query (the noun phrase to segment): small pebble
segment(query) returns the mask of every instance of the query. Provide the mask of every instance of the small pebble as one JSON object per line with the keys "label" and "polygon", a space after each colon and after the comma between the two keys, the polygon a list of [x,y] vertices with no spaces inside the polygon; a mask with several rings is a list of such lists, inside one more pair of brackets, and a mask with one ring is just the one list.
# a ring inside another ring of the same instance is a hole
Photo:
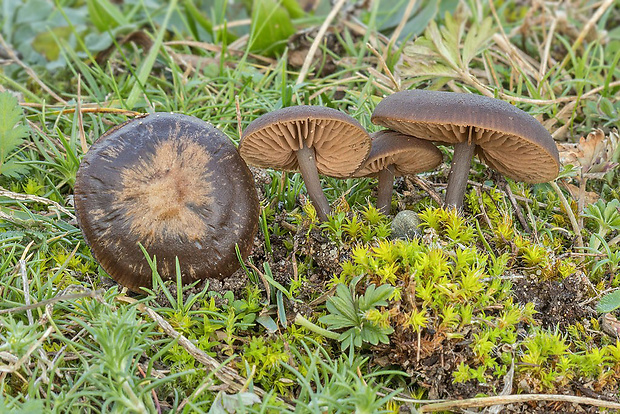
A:
{"label": "small pebble", "polygon": [[419,228],[420,221],[417,214],[413,211],[409,210],[402,210],[394,218],[391,224],[391,237],[394,239],[411,239],[422,234]]}

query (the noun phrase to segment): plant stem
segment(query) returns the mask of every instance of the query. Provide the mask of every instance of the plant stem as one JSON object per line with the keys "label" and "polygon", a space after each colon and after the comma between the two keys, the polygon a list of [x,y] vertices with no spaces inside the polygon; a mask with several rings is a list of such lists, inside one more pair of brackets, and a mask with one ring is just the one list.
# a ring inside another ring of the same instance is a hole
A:
{"label": "plant stem", "polygon": [[581,252],[584,246],[580,228],[575,216],[566,198],[562,192],[558,185],[555,181],[551,181],[550,184],[558,196],[565,211],[568,217],[574,232],[576,236],[576,241],[577,247]]}
{"label": "plant stem", "polygon": [[328,201],[322,189],[316,165],[314,150],[305,146],[305,145],[296,152],[296,154],[301,174],[303,178],[309,196],[317,211],[318,216],[321,221],[327,221],[327,216],[332,212]]}
{"label": "plant stem", "polygon": [[476,145],[467,141],[456,144],[454,148],[454,153],[451,168],[449,174],[444,207],[452,206],[460,210],[462,209],[464,196],[465,194],[469,172]]}
{"label": "plant stem", "polygon": [[320,327],[307,319],[298,313],[295,318],[295,323],[304,327],[318,334],[330,339],[336,340],[339,338],[339,334]]}
{"label": "plant stem", "polygon": [[504,395],[485,397],[480,397],[461,400],[449,401],[424,405],[419,410],[420,413],[424,413],[442,411],[451,411],[457,409],[461,409],[479,407],[485,407],[495,405],[501,405],[523,403],[527,403],[536,401],[562,402],[566,403],[591,405],[597,407],[603,407],[617,410],[620,409],[620,404],[610,401],[606,401],[592,398],[567,395],[541,394],[521,394],[517,395]]}

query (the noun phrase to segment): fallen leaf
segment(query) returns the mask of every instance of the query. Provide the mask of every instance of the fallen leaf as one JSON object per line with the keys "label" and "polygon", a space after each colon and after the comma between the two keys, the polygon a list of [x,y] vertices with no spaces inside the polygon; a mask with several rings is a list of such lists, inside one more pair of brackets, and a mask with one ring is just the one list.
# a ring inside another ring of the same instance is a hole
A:
{"label": "fallen leaf", "polygon": [[616,338],[620,337],[620,322],[615,316],[610,313],[605,313],[601,319],[601,327],[604,332],[611,336]]}
{"label": "fallen leaf", "polygon": [[[585,191],[584,205],[594,204],[600,199],[600,195],[598,193],[590,191]],[[566,183],[566,187],[571,195],[573,199],[580,199],[580,188],[575,185],[570,183]]]}
{"label": "fallen leaf", "polygon": [[612,131],[607,137],[601,129],[595,129],[585,137],[580,137],[579,143],[573,143],[559,144],[560,155],[560,159],[563,165],[571,164],[581,168],[582,174],[588,174],[592,178],[603,178],[601,176],[618,165],[616,160],[618,152],[618,132]]}

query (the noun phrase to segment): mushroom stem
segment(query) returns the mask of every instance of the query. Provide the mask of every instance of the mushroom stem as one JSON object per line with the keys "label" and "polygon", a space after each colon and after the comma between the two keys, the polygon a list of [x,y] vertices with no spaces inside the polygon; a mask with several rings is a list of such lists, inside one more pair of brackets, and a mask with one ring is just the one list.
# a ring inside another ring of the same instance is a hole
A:
{"label": "mushroom stem", "polygon": [[393,189],[394,175],[394,165],[388,165],[387,167],[379,171],[378,176],[378,184],[377,205],[377,209],[382,213],[386,215],[390,214],[391,206],[391,202]]}
{"label": "mushroom stem", "polygon": [[454,145],[454,153],[451,168],[449,174],[445,201],[444,205],[447,207],[452,206],[461,211],[464,197],[466,189],[469,172],[476,145],[465,141]]}
{"label": "mushroom stem", "polygon": [[315,151],[312,149],[305,146],[296,151],[300,171],[310,198],[317,211],[318,216],[321,221],[327,221],[327,215],[331,213],[331,208],[321,186],[315,159]]}

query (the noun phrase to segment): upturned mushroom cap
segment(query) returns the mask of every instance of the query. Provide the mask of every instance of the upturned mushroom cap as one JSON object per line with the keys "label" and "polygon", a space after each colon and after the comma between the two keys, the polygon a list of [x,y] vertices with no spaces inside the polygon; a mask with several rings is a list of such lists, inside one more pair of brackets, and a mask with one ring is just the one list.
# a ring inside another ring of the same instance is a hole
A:
{"label": "upturned mushroom cap", "polygon": [[295,153],[304,146],[314,149],[318,173],[338,178],[347,178],[355,172],[366,158],[371,148],[369,135],[357,121],[345,113],[327,107],[302,105],[279,109],[257,118],[245,130],[239,146],[239,152],[248,164],[259,167],[288,171],[295,171],[300,168]]}
{"label": "upturned mushroom cap", "polygon": [[401,176],[415,174],[435,168],[442,162],[442,152],[429,141],[423,140],[395,131],[387,130],[383,130],[371,134],[372,143],[371,150],[366,161],[363,165],[354,175],[356,177],[363,177],[372,176],[391,165],[396,176]]}
{"label": "upturned mushroom cap", "polygon": [[481,160],[501,173],[516,180],[531,183],[546,182],[557,177],[559,170],[559,155],[555,142],[547,130],[534,118],[525,112],[502,100],[471,94],[422,90],[409,90],[396,93],[387,97],[378,104],[372,116],[372,122],[400,132],[420,138],[441,143],[454,144],[470,141],[476,145],[476,152]]}
{"label": "upturned mushroom cap", "polygon": [[96,141],[84,157],[77,174],[75,186],[75,205],[77,218],[87,243],[91,248],[94,256],[113,279],[133,290],[151,286],[152,272],[138,244],[143,244],[150,256],[156,255],[158,269],[163,278],[175,278],[175,257],[179,259],[183,282],[187,283],[202,278],[224,278],[232,274],[239,266],[235,248],[237,244],[243,258],[249,255],[258,226],[259,204],[251,173],[228,138],[213,126],[190,116],[166,113],[157,113],[132,120],[107,132]]}

